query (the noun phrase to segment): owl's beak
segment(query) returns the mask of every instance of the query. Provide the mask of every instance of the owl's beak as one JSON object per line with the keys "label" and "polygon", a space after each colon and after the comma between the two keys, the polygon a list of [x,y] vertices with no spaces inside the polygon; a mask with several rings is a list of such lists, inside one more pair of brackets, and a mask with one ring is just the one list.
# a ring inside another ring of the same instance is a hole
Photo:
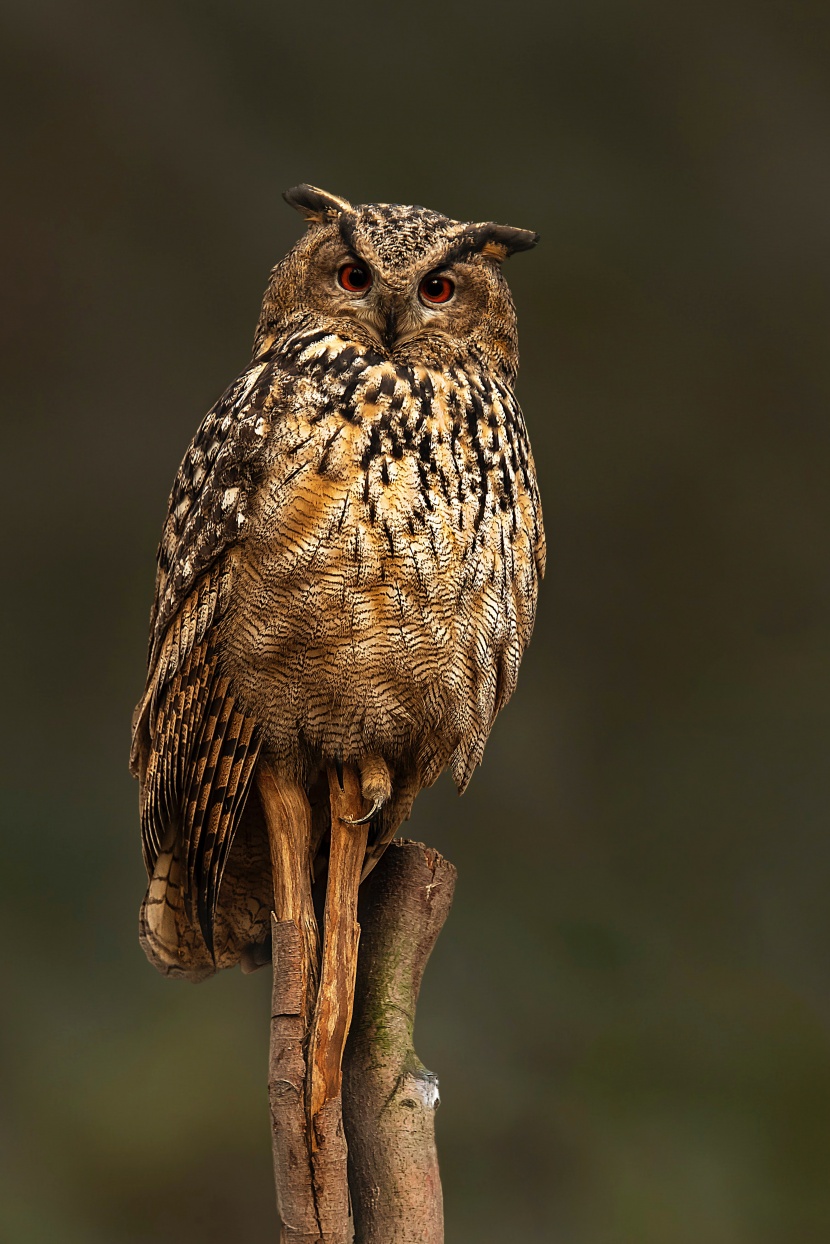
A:
{"label": "owl's beak", "polygon": [[383,344],[387,350],[391,352],[396,342],[397,332],[398,314],[397,307],[390,301],[385,304],[384,313]]}
{"label": "owl's beak", "polygon": [[378,290],[372,306],[370,322],[381,346],[390,356],[401,343],[402,339],[406,339],[410,327],[406,291],[384,283]]}

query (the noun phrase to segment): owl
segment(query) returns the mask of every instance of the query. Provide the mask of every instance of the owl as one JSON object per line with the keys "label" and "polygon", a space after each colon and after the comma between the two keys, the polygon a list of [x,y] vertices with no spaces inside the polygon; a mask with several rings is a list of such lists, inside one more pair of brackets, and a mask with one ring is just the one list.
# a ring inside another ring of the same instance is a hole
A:
{"label": "owl", "polygon": [[420,206],[358,204],[303,184],[284,195],[306,220],[308,230],[270,274],[249,363],[204,419],[179,468],[160,542],[146,688],[134,714],[131,766],[139,781],[142,842],[149,884],[140,919],[140,939],[151,962],[164,973],[197,980],[238,962],[250,969],[268,960],[277,855],[269,841],[269,809],[277,799],[310,827],[298,869],[312,887],[325,878],[332,827],[325,773],[348,765],[359,777],[366,845],[361,868],[366,874],[410,812],[414,797],[447,767],[463,792],[483,752],[494,718],[511,696],[532,629],[546,549],[537,481],[525,423],[514,393],[518,361],[515,309],[501,267],[508,256],[536,245],[536,233],[492,223],[462,223]]}

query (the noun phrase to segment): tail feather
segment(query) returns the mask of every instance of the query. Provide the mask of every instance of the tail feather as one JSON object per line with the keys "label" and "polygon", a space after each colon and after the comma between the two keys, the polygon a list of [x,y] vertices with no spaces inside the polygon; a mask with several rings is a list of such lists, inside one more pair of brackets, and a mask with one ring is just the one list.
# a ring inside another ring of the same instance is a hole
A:
{"label": "tail feather", "polygon": [[175,911],[175,932],[168,918],[157,923],[165,963],[175,937],[181,938],[184,958],[195,963],[194,938],[183,931],[183,922],[189,922],[211,961],[216,947],[215,925],[221,885],[237,828],[243,816],[260,747],[260,737],[253,720],[239,708],[229,690],[229,680],[218,675],[216,657],[206,642],[191,647],[179,669],[160,691],[155,688],[145,722],[149,737],[141,800],[142,841],[145,859],[151,879],[147,912],[162,892],[168,909]]}

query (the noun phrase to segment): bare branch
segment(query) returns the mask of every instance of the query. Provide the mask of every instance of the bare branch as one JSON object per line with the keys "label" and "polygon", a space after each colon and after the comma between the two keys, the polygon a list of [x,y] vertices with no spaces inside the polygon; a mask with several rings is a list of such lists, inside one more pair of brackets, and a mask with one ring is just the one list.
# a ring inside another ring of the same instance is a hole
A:
{"label": "bare branch", "polygon": [[438,1102],[438,1081],[416,1057],[413,1045],[415,1010],[425,966],[449,911],[456,881],[456,869],[435,851],[413,842],[394,842],[362,888],[359,907],[361,937],[353,1021],[344,1062],[343,1105],[349,1148],[349,1175],[355,1226],[355,1244],[443,1244],[443,1207],[434,1133],[434,1112]]}

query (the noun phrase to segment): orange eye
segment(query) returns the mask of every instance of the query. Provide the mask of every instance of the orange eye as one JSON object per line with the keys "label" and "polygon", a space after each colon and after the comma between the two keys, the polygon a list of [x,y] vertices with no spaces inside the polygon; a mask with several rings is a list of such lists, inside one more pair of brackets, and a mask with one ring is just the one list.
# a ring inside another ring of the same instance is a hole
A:
{"label": "orange eye", "polygon": [[338,279],[341,287],[350,292],[361,293],[367,290],[372,284],[372,276],[367,267],[358,263],[347,263],[341,267],[338,273]]}
{"label": "orange eye", "polygon": [[427,276],[421,283],[419,289],[420,296],[425,303],[434,304],[447,303],[452,297],[456,288],[453,282],[448,277],[435,276]]}

